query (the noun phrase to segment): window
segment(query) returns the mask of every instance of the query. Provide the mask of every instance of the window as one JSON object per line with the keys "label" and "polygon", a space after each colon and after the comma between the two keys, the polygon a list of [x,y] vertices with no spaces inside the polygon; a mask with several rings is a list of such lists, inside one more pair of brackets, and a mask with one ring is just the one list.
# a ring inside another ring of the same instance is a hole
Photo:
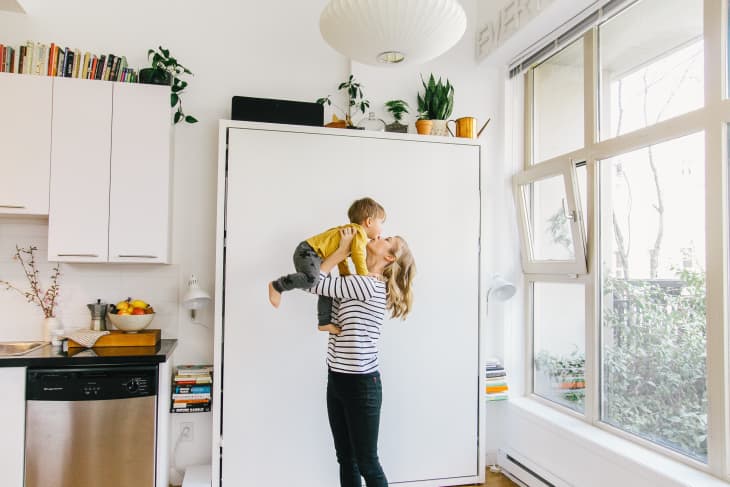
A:
{"label": "window", "polygon": [[601,418],[607,423],[702,461],[707,461],[707,419],[705,280],[705,228],[704,133],[699,133],[631,152],[601,161],[601,223],[602,367]]}
{"label": "window", "polygon": [[534,97],[533,102],[534,144],[535,160],[546,160],[558,155],[580,148],[583,144],[583,122],[584,104],[583,91],[584,75],[582,42],[574,42],[563,50],[541,64],[534,69]]}
{"label": "window", "polygon": [[533,282],[533,352],[534,356],[533,385],[535,394],[579,412],[584,412],[585,380],[585,289],[583,283]]}
{"label": "window", "polygon": [[695,0],[641,0],[599,27],[599,31],[601,139],[606,139],[642,128],[701,107],[703,103],[704,59],[702,36],[702,2]]}
{"label": "window", "polygon": [[[529,69],[525,75],[525,117],[525,170],[513,177],[522,247],[522,265],[528,284],[531,355],[527,357],[533,394],[564,411],[569,411],[596,426],[729,480],[730,476],[729,377],[725,357],[730,355],[730,337],[724,319],[728,314],[727,278],[730,258],[726,255],[730,232],[727,192],[730,103],[705,94],[729,84],[723,39],[728,39],[729,0],[637,0],[613,9],[609,19],[601,19],[570,45]],[[712,25],[703,25],[703,19],[717,19]]]}

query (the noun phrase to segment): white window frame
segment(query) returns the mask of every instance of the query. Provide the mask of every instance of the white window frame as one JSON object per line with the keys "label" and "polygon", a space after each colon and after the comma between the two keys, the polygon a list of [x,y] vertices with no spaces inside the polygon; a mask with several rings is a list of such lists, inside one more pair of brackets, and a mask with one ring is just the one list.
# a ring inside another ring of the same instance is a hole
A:
{"label": "white window frame", "polygon": [[[513,193],[518,214],[523,270],[527,273],[583,275],[587,272],[585,248],[585,240],[582,222],[583,218],[580,207],[575,176],[575,166],[573,161],[564,159],[555,159],[532,167],[518,174],[513,177]],[[524,188],[544,179],[561,175],[566,196],[565,203],[567,214],[566,216],[570,226],[574,253],[573,260],[539,260],[534,257],[533,238],[528,217],[532,212],[527,207]]]}
{"label": "white window frame", "polygon": [[[587,267],[585,275],[572,276],[560,268],[535,267],[523,256],[523,269],[527,286],[526,299],[527,317],[532,316],[532,281],[574,282],[576,278],[586,283],[586,330],[585,334],[586,380],[585,414],[580,414],[533,394],[530,396],[564,413],[577,417],[593,425],[725,480],[730,480],[730,333],[728,329],[728,299],[730,220],[728,205],[728,125],[730,121],[730,100],[727,95],[727,59],[728,0],[703,0],[703,21],[705,88],[704,105],[698,109],[640,129],[601,141],[598,132],[598,74],[597,32],[596,27],[583,35],[584,49],[584,147],[535,165],[532,159],[532,70],[524,73],[524,171],[512,179],[522,184],[529,182],[528,174],[547,174],[547,169],[536,169],[542,166],[568,164],[572,161],[586,161],[587,168],[586,249]],[[631,151],[697,132],[705,132],[706,226],[707,341],[708,459],[704,464],[600,422],[600,282],[599,242],[597,237],[598,207],[598,162]],[[526,323],[526,384],[532,389],[532,324],[529,318]],[[524,222],[520,221],[522,246],[527,243]],[[517,200],[519,192],[515,186],[515,196],[522,220],[525,211]]]}

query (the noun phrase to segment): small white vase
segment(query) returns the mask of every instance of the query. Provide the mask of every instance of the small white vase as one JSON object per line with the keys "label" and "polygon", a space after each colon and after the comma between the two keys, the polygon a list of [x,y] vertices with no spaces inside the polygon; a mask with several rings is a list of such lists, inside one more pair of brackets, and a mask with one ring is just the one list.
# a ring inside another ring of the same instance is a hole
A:
{"label": "small white vase", "polygon": [[447,120],[432,120],[433,124],[430,136],[431,135],[438,136],[450,136],[449,132],[447,128]]}
{"label": "small white vase", "polygon": [[43,320],[42,325],[43,341],[51,342],[52,338],[53,331],[62,328],[61,323],[59,319],[55,317],[48,317]]}

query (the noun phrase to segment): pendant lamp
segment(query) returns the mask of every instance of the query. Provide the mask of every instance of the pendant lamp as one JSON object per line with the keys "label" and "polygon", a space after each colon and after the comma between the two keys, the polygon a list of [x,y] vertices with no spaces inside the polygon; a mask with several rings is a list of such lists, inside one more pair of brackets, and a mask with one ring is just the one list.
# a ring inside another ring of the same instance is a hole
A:
{"label": "pendant lamp", "polygon": [[465,13],[458,0],[330,0],[320,16],[320,31],[326,42],[340,53],[358,62],[371,65],[388,64],[413,64],[422,63],[441,55],[456,44],[464,34],[467,22]]}

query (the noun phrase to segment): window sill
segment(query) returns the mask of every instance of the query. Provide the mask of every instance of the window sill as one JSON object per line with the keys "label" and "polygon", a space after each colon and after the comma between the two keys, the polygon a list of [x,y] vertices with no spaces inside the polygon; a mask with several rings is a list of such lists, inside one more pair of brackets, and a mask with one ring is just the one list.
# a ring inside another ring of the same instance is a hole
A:
{"label": "window sill", "polygon": [[601,454],[611,461],[639,474],[644,474],[649,471],[665,478],[670,478],[679,485],[711,487],[728,487],[727,483],[709,474],[655,452],[589,424],[568,414],[562,413],[535,400],[525,397],[511,398],[508,402],[513,414],[528,416],[530,420],[538,422],[558,435],[567,438],[576,445]]}

